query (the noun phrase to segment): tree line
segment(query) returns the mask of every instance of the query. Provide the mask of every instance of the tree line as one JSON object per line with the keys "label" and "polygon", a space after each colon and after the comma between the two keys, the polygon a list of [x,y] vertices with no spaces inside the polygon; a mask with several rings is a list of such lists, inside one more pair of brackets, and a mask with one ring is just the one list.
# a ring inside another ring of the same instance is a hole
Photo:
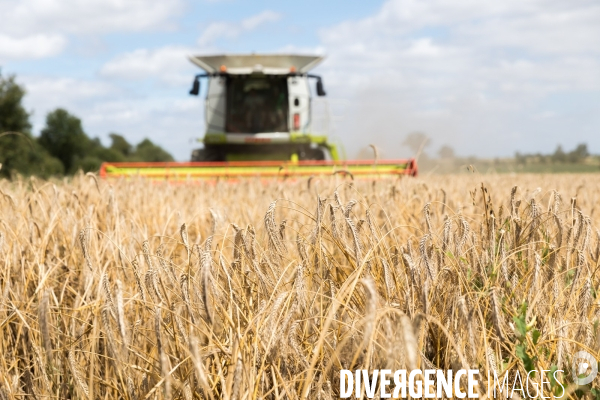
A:
{"label": "tree line", "polygon": [[14,75],[5,77],[0,74],[0,177],[10,178],[15,173],[25,175],[36,175],[44,178],[57,175],[72,174],[80,170],[86,172],[98,170],[102,162],[137,161],[173,161],[173,156],[147,138],[136,145],[130,144],[121,134],[110,133],[111,144],[107,147],[102,144],[99,138],[91,138],[84,132],[81,120],[64,109],[59,108],[47,114],[45,125],[38,137],[33,136],[30,115],[22,104],[26,92],[24,88],[16,82]]}
{"label": "tree line", "polygon": [[[586,143],[580,143],[572,151],[565,151],[561,145],[557,145],[556,150],[552,153],[548,154],[536,153],[521,153],[517,151],[514,158],[517,164],[524,164],[529,162],[550,163],[576,164],[585,162],[592,155],[590,152]],[[414,154],[419,154],[423,156],[427,159],[429,155],[423,150],[431,145],[432,141],[425,133],[419,132],[414,132],[407,135],[401,145],[408,147]],[[438,149],[438,159],[452,159],[457,157],[453,148],[448,145],[444,145]]]}
{"label": "tree line", "polygon": [[518,164],[525,164],[533,161],[541,163],[561,163],[563,164],[568,163],[575,164],[584,162],[591,155],[585,143],[580,143],[572,151],[565,151],[560,144],[553,153],[549,154],[536,153],[534,154],[524,154],[517,152],[515,154],[515,159]]}

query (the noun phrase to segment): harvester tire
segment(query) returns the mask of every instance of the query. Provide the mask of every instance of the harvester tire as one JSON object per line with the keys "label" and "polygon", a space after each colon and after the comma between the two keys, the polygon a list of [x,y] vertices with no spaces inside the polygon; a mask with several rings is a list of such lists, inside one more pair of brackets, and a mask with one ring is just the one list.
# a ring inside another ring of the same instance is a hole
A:
{"label": "harvester tire", "polygon": [[323,149],[319,148],[315,148],[313,149],[311,148],[301,153],[301,155],[300,159],[303,160],[313,160],[322,161],[326,159],[325,153]]}
{"label": "harvester tire", "polygon": [[197,149],[193,150],[191,157],[191,162],[209,162],[222,161],[220,155],[214,151],[209,150],[205,148],[206,149]]}

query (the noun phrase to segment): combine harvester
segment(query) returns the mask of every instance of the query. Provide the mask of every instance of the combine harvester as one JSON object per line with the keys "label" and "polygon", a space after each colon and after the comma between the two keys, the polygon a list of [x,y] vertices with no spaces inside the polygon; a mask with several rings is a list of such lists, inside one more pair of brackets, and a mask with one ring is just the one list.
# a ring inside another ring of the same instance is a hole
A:
{"label": "combine harvester", "polygon": [[399,160],[372,160],[350,161],[341,160],[337,149],[326,137],[312,134],[311,127],[311,94],[308,80],[316,80],[316,96],[326,96],[321,77],[307,73],[321,61],[323,57],[300,55],[252,55],[219,55],[190,57],[191,61],[207,72],[196,75],[190,95],[199,95],[201,79],[208,79],[205,106],[206,131],[203,140],[204,148],[192,150],[191,162],[135,162],[103,163],[100,172],[101,177],[120,177],[137,176],[170,181],[201,179],[237,179],[247,177],[273,178],[345,174],[354,177],[375,177],[399,175],[417,176],[417,167],[415,159]]}

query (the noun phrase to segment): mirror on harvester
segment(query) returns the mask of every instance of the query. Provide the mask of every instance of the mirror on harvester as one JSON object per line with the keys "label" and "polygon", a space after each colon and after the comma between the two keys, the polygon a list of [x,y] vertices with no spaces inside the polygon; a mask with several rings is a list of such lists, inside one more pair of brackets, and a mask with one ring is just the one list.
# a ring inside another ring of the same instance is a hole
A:
{"label": "mirror on harvester", "polygon": [[318,79],[316,83],[316,91],[318,96],[325,96],[326,94],[323,84],[321,79]]}
{"label": "mirror on harvester", "polygon": [[199,77],[195,77],[192,88],[189,93],[191,95],[198,95],[200,91],[200,81]]}

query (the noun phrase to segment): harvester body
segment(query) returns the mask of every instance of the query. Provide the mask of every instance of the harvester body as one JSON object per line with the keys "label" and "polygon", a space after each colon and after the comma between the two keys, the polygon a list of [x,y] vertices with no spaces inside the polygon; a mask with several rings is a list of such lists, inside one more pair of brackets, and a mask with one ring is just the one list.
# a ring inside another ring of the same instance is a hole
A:
{"label": "harvester body", "polygon": [[155,179],[179,181],[193,179],[201,179],[259,177],[284,177],[340,174],[352,176],[375,177],[395,175],[417,175],[416,160],[384,160],[344,161],[340,159],[336,146],[329,142],[326,135],[316,135],[312,129],[313,122],[310,81],[314,80],[316,96],[326,96],[321,76],[309,74],[310,70],[323,60],[321,56],[295,55],[250,55],[227,55],[193,56],[189,60],[206,72],[195,76],[190,94],[199,96],[202,81],[206,81],[205,116],[205,133],[201,141],[204,147],[192,150],[191,162],[147,163],[103,163],[100,174],[105,177],[132,176],[137,175]]}
{"label": "harvester body", "polygon": [[309,75],[308,71],[322,61],[322,57],[297,55],[252,55],[239,55],[195,56],[189,59],[207,72],[197,75],[190,93],[197,95],[200,91],[200,80],[207,78],[205,109],[205,125],[204,148],[194,150],[191,161],[220,161],[313,160],[338,159],[337,149],[327,141],[327,137],[314,134],[312,130],[311,94],[308,80],[316,79],[317,95],[325,95],[321,78],[315,75]]}

